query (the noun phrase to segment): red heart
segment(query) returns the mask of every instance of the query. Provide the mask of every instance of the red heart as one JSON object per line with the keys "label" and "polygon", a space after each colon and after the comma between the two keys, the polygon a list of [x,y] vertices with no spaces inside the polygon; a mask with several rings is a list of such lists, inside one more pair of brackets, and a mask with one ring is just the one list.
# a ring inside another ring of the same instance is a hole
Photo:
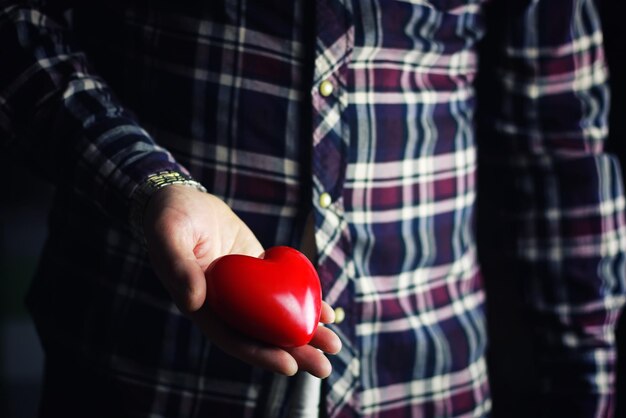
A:
{"label": "red heart", "polygon": [[212,310],[226,323],[245,334],[262,341],[282,347],[292,347],[307,344],[312,338],[317,328],[321,310],[321,286],[316,270],[306,256],[291,247],[280,246],[269,249],[259,258],[242,255],[226,255],[215,260],[206,270],[207,284],[207,297]]}

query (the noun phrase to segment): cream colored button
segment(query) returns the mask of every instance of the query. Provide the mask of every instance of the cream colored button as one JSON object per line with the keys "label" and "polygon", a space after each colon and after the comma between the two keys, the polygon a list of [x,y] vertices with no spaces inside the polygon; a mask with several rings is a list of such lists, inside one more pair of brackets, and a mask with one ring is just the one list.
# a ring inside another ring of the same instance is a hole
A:
{"label": "cream colored button", "polygon": [[332,201],[330,194],[325,192],[321,194],[319,199],[319,203],[322,208],[327,208],[331,205]]}
{"label": "cream colored button", "polygon": [[335,316],[335,320],[334,322],[335,324],[339,324],[343,322],[345,318],[345,311],[343,308],[339,307],[338,307],[334,309]]}
{"label": "cream colored button", "polygon": [[333,84],[329,80],[325,80],[320,83],[319,87],[319,91],[322,96],[326,97],[330,96],[333,92],[334,88]]}

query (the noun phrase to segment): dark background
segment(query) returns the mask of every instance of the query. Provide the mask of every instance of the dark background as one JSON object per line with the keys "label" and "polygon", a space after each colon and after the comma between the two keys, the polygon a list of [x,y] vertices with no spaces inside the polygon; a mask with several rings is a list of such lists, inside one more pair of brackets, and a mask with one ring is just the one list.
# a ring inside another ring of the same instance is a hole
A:
{"label": "dark background", "polygon": [[[625,23],[624,14],[620,10],[624,2],[613,0],[599,0],[605,40],[605,47],[611,76],[610,83],[612,94],[610,120],[609,150],[617,154],[620,159],[624,175],[626,171],[626,32],[624,28]],[[626,417],[626,320],[623,315],[618,325],[617,336],[619,349],[618,353],[617,390],[617,409],[615,417],[619,418]]]}
{"label": "dark background", "polygon": [[[12,418],[35,417],[43,358],[32,324],[23,306],[23,298],[36,266],[37,260],[46,235],[46,217],[52,194],[52,187],[18,165],[4,152],[0,152],[0,165],[3,169],[2,186],[0,193],[0,417]],[[622,167],[626,167],[626,37],[620,27],[626,25],[626,21],[618,10],[619,1],[598,0],[603,20],[608,64],[611,72],[612,106],[610,117],[610,130],[609,149],[620,157]],[[626,320],[621,320],[618,329],[619,354],[622,360],[618,362],[618,400],[616,418],[626,417]]]}

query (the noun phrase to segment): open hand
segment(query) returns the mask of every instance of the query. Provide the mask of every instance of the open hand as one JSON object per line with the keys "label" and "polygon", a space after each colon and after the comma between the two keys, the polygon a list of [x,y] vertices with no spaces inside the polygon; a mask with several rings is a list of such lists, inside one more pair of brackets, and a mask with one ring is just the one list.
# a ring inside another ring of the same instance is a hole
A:
{"label": "open hand", "polygon": [[[146,209],[143,224],[149,253],[153,267],[180,310],[197,324],[212,342],[228,353],[247,363],[287,375],[293,375],[299,370],[304,370],[320,378],[328,377],[332,367],[323,353],[334,354],[340,350],[341,344],[337,335],[327,328],[320,326],[309,344],[301,347],[287,348],[275,347],[251,339],[233,330],[212,313],[206,302],[206,281],[204,273],[213,260],[226,254],[242,254],[257,257],[265,251],[252,232],[223,201],[214,196],[183,185],[170,185],[156,192],[151,198]],[[334,311],[323,301],[320,322],[331,324],[334,320]]]}

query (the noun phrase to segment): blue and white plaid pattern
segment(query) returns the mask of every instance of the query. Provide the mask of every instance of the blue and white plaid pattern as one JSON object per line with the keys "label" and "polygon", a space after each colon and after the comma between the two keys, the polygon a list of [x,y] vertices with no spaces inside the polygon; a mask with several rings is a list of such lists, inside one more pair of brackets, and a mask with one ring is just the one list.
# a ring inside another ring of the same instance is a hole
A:
{"label": "blue and white plaid pattern", "polygon": [[[145,254],[128,230],[128,206],[134,190],[149,174],[164,170],[187,171],[235,210],[266,246],[299,244],[306,216],[313,210],[319,269],[325,301],[346,311],[346,320],[333,326],[345,348],[331,359],[334,373],[323,383],[322,394],[328,417],[474,417],[490,415],[491,403],[486,362],[485,282],[505,281],[518,290],[510,304],[522,306],[525,326],[531,330],[536,375],[527,397],[536,416],[605,417],[611,413],[615,361],[613,327],[624,300],[624,201],[618,164],[602,150],[606,133],[607,92],[601,33],[592,1],[505,0],[335,0],[305,1],[238,0],[171,2],[111,1],[51,2],[3,1],[0,16],[0,138],[56,183],[58,189],[49,241],[28,301],[48,353],[61,352],[107,379],[100,392],[88,395],[110,415],[253,417],[286,412],[283,402],[291,387],[269,374],[242,364],[213,347],[176,309],[149,267]],[[60,24],[66,6],[73,6],[73,34]],[[330,96],[319,93],[323,81],[333,84]],[[319,204],[323,192],[331,196],[331,206]]]}

